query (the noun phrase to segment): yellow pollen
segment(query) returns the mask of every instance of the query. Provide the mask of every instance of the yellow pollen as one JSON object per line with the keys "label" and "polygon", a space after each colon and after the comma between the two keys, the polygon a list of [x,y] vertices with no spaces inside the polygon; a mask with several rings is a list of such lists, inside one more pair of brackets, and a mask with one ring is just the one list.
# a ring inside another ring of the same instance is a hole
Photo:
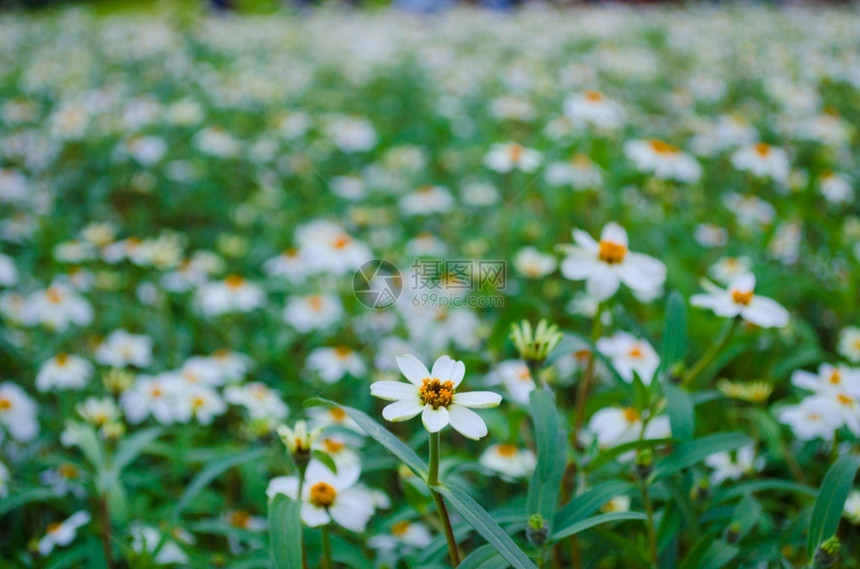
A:
{"label": "yellow pollen", "polygon": [[198,409],[204,406],[205,405],[205,401],[204,397],[196,396],[192,398],[192,406],[194,409]]}
{"label": "yellow pollen", "polygon": [[441,382],[438,378],[425,378],[419,391],[419,397],[422,403],[431,405],[435,409],[442,407],[447,408],[452,402],[454,394],[454,386],[452,381]]}
{"label": "yellow pollen", "polygon": [[649,142],[651,148],[656,154],[663,155],[674,155],[680,152],[679,148],[657,139],[650,139]]}
{"label": "yellow pollen", "polygon": [[841,375],[838,370],[834,370],[830,375],[828,379],[829,383],[835,385],[836,385],[840,384],[841,380]]}
{"label": "yellow pollen", "polygon": [[841,393],[837,395],[837,399],[840,404],[845,406],[852,407],[854,406],[854,399],[847,395]]}
{"label": "yellow pollen", "polygon": [[337,492],[334,487],[324,482],[318,482],[310,488],[310,503],[319,508],[328,508],[333,504],[337,495]]}
{"label": "yellow pollen", "polygon": [[400,537],[407,533],[411,525],[410,521],[401,521],[392,525],[391,533],[395,536]]}
{"label": "yellow pollen", "polygon": [[62,525],[60,522],[53,522],[48,525],[47,529],[48,533],[54,533],[60,529]]}
{"label": "yellow pollen", "polygon": [[817,421],[821,419],[823,417],[818,413],[811,413],[806,417],[810,420]]}
{"label": "yellow pollen", "polygon": [[68,363],[69,359],[70,359],[68,354],[64,353],[60,353],[55,356],[55,361],[58,366],[63,367]]}
{"label": "yellow pollen", "polygon": [[524,150],[522,146],[518,144],[511,144],[509,147],[509,157],[512,162],[519,162],[522,156]]}
{"label": "yellow pollen", "polygon": [[234,291],[242,287],[245,281],[245,279],[241,276],[236,274],[232,274],[225,279],[225,283],[227,287]]}
{"label": "yellow pollen", "polygon": [[628,357],[636,359],[644,359],[644,354],[641,348],[637,344],[628,351]]}
{"label": "yellow pollen", "polygon": [[4,397],[0,397],[0,411],[6,411],[12,408],[12,403],[10,399]]}
{"label": "yellow pollen", "polygon": [[338,346],[334,348],[335,355],[340,359],[345,359],[352,354],[352,350],[345,346]]}
{"label": "yellow pollen", "polygon": [[732,290],[732,301],[737,304],[740,304],[746,306],[750,303],[753,297],[753,291],[748,291]]}
{"label": "yellow pollen", "polygon": [[510,458],[514,457],[517,453],[518,449],[515,445],[507,444],[500,444],[497,448],[497,453],[501,456],[506,458]]}
{"label": "yellow pollen", "polygon": [[291,248],[284,251],[283,255],[288,258],[292,258],[297,257],[299,253],[297,249],[295,248]]}
{"label": "yellow pollen", "polygon": [[334,239],[332,243],[332,248],[339,250],[345,248],[351,242],[351,238],[345,234],[341,234]]}
{"label": "yellow pollen", "polygon": [[754,149],[758,156],[765,158],[771,153],[771,148],[768,144],[761,142],[755,144]]}
{"label": "yellow pollen", "polygon": [[341,409],[337,407],[333,407],[329,411],[330,416],[337,422],[343,421],[346,417],[346,413]]}
{"label": "yellow pollen", "polygon": [[50,287],[46,292],[46,297],[50,303],[57,304],[61,303],[63,299],[62,294],[58,288],[54,287]]}
{"label": "yellow pollen", "polygon": [[249,512],[242,510],[237,510],[229,514],[227,520],[230,525],[234,527],[241,528],[247,528],[251,519],[251,515]]}
{"label": "yellow pollen", "polygon": [[58,469],[58,473],[65,479],[76,479],[78,476],[78,471],[77,467],[72,464],[68,463],[61,464]]}
{"label": "yellow pollen", "polygon": [[153,387],[150,391],[150,396],[153,398],[158,398],[162,396],[162,390],[158,387]]}
{"label": "yellow pollen", "polygon": [[608,264],[617,264],[622,262],[627,252],[627,247],[623,245],[610,241],[602,240],[599,243],[598,259]]}
{"label": "yellow pollen", "polygon": [[633,423],[639,420],[640,416],[637,410],[631,407],[623,409],[624,416],[625,420],[629,423]]}
{"label": "yellow pollen", "polygon": [[588,90],[584,92],[584,98],[588,101],[594,103],[601,102],[604,98],[603,94],[597,91],[592,90]]}
{"label": "yellow pollen", "polygon": [[332,454],[338,453],[346,446],[345,443],[333,439],[327,438],[323,440],[323,444],[327,453]]}

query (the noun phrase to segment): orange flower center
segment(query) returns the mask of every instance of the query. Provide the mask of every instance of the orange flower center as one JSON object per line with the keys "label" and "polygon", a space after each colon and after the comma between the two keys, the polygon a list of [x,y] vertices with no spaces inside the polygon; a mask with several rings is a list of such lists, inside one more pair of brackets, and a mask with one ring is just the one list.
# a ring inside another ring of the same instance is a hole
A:
{"label": "orange flower center", "polygon": [[58,304],[62,302],[63,298],[61,291],[55,287],[49,287],[46,292],[46,296],[49,302],[53,304]]}
{"label": "orange flower center", "polygon": [[236,274],[232,274],[225,279],[225,283],[227,287],[234,291],[242,287],[245,281],[245,279],[241,276]]}
{"label": "orange flower center", "polygon": [[0,411],[6,411],[12,408],[12,404],[11,400],[5,397],[0,397]]}
{"label": "orange flower center", "polygon": [[334,348],[335,355],[340,359],[345,359],[352,354],[352,350],[345,346],[338,346]]}
{"label": "orange flower center", "polygon": [[837,385],[841,383],[841,375],[838,370],[834,370],[830,375],[828,379],[829,383],[835,385]]}
{"label": "orange flower center", "polygon": [[334,487],[324,482],[318,482],[310,488],[310,503],[319,508],[328,508],[333,504],[337,495],[337,492]]}
{"label": "orange flower center", "polygon": [[150,391],[150,396],[153,398],[157,398],[161,397],[163,393],[161,389],[158,387],[153,387]]}
{"label": "orange flower center", "polygon": [[732,290],[732,299],[734,303],[739,304],[745,306],[749,305],[753,297],[753,291],[748,291]]}
{"label": "orange flower center", "polygon": [[628,357],[636,359],[644,359],[644,353],[640,346],[634,345],[628,352]]}
{"label": "orange flower center", "polygon": [[855,402],[853,398],[847,395],[841,393],[837,395],[837,399],[840,404],[847,407],[853,407]]}
{"label": "orange flower center", "polygon": [[452,381],[441,382],[438,378],[425,378],[419,390],[419,397],[422,403],[431,405],[435,409],[442,407],[446,408],[452,403],[454,392],[454,386]]}
{"label": "orange flower center", "polygon": [[335,454],[340,452],[346,446],[345,443],[333,439],[327,438],[322,441],[326,451],[330,454]]}
{"label": "orange flower center", "polygon": [[72,464],[68,463],[61,464],[58,469],[58,473],[65,479],[76,479],[78,476],[78,471],[77,467]]}
{"label": "orange flower center", "polygon": [[584,92],[584,98],[588,101],[594,103],[601,102],[604,98],[603,94],[597,91],[592,90],[588,90]]}
{"label": "orange flower center", "polygon": [[581,169],[585,169],[589,168],[591,164],[591,160],[587,156],[583,154],[575,154],[571,159],[571,161],[576,168]]}
{"label": "orange flower center", "polygon": [[48,525],[47,529],[48,533],[54,534],[52,533],[54,533],[60,529],[62,525],[60,522],[53,522]]}
{"label": "orange flower center", "polygon": [[231,512],[228,516],[228,522],[231,526],[244,529],[247,528],[251,519],[251,515],[249,512],[242,510],[236,510],[238,511]]}
{"label": "orange flower center", "polygon": [[500,444],[497,448],[497,452],[500,456],[508,458],[514,457],[517,453],[518,449],[515,445],[507,444]]}
{"label": "orange flower center", "polygon": [[522,146],[518,144],[511,144],[508,151],[509,153],[509,157],[512,162],[519,162],[523,154],[524,150]]}
{"label": "orange flower center", "polygon": [[192,398],[192,406],[195,410],[200,408],[204,406],[206,402],[204,398],[200,396],[196,396]]}
{"label": "orange flower center", "polygon": [[649,143],[652,149],[656,154],[663,155],[671,155],[678,154],[680,151],[678,147],[669,144],[661,140],[655,139],[650,139]]}
{"label": "orange flower center", "polygon": [[392,525],[391,531],[394,536],[401,537],[407,533],[411,525],[410,521],[400,521]]}
{"label": "orange flower center", "polygon": [[637,410],[631,407],[628,407],[623,410],[625,420],[629,423],[634,423],[636,422],[641,418]]}
{"label": "orange flower center", "polygon": [[627,247],[623,245],[610,241],[604,240],[599,241],[599,249],[598,256],[599,260],[609,264],[617,264],[622,262],[627,252]]}
{"label": "orange flower center", "polygon": [[308,298],[308,302],[310,306],[313,311],[318,312],[323,309],[323,300],[321,296],[317,295],[313,295]]}
{"label": "orange flower center", "polygon": [[337,422],[343,421],[346,417],[346,413],[341,409],[337,407],[332,407],[334,408],[329,409],[329,413],[332,418]]}
{"label": "orange flower center", "polygon": [[340,250],[348,246],[352,239],[346,234],[341,234],[334,239],[331,246],[335,249]]}
{"label": "orange flower center", "polygon": [[60,367],[62,367],[66,366],[70,359],[68,354],[64,353],[60,353],[56,355],[55,360],[56,364]]}
{"label": "orange flower center", "polygon": [[768,144],[761,142],[754,144],[754,150],[760,157],[765,158],[771,153],[771,148]]}

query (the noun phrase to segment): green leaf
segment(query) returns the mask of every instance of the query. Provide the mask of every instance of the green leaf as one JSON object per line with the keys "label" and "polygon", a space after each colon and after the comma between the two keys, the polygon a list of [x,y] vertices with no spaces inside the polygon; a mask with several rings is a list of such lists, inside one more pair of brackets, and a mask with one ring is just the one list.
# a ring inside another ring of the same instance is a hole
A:
{"label": "green leaf", "polygon": [[597,525],[614,521],[635,520],[646,520],[647,518],[645,514],[638,512],[613,512],[595,516],[581,520],[566,526],[556,529],[552,535],[551,540],[556,541],[571,536]]}
{"label": "green leaf", "polygon": [[62,569],[87,566],[86,561],[90,559],[90,549],[85,543],[72,548],[66,551],[54,551],[50,556],[50,562],[43,566],[46,569]]}
{"label": "green leaf", "polygon": [[597,485],[572,499],[568,504],[557,513],[554,519],[553,527],[562,527],[569,526],[584,519],[613,498],[626,493],[633,485],[627,481],[612,480]]}
{"label": "green leaf", "polygon": [[58,498],[52,491],[45,488],[35,488],[27,490],[10,493],[10,495],[0,500],[0,517],[8,512],[19,508],[31,502],[43,502]]}
{"label": "green leaf", "polygon": [[720,540],[712,543],[705,551],[698,563],[697,569],[724,569],[740,552],[739,548],[724,541]]}
{"label": "green leaf", "polygon": [[506,560],[516,569],[536,569],[535,566],[513,541],[479,504],[463,490],[456,486],[449,484],[442,484],[434,488],[441,494],[450,501],[455,510]]}
{"label": "green leaf", "polygon": [[808,554],[811,560],[818,546],[835,534],[843,512],[844,504],[849,493],[860,464],[860,457],[854,456],[844,456],[836,461],[826,474],[814,504],[810,525],[808,540]]}
{"label": "green leaf", "polygon": [[679,471],[689,467],[701,461],[708,456],[718,452],[734,450],[753,443],[748,437],[740,433],[719,433],[690,441],[678,445],[672,454],[658,462],[651,476],[653,480]]}
{"label": "green leaf", "polygon": [[666,312],[666,321],[661,352],[661,370],[668,375],[673,365],[683,362],[686,352],[687,346],[687,323],[686,306],[683,296],[674,290],[668,297]]}
{"label": "green leaf", "polygon": [[496,550],[489,545],[484,545],[475,550],[465,558],[462,561],[457,569],[499,569],[510,566],[507,562],[501,558]]}
{"label": "green leaf", "polygon": [[313,398],[305,401],[305,407],[322,405],[332,407],[338,407],[359,425],[366,434],[381,444],[398,458],[419,476],[426,481],[428,472],[428,466],[413,450],[381,425],[362,412],[354,408],[338,404],[332,401],[321,398]]}
{"label": "green leaf", "polygon": [[213,461],[202,469],[186,488],[181,497],[177,503],[173,513],[174,520],[178,519],[182,512],[187,507],[200,491],[208,485],[213,480],[228,469],[243,463],[252,461],[261,457],[266,453],[264,448],[250,450],[243,453]]}
{"label": "green leaf", "polygon": [[85,457],[97,472],[104,468],[104,453],[101,442],[94,428],[87,424],[77,422],[69,421],[66,428],[73,438],[74,444],[80,448]]}
{"label": "green leaf", "polygon": [[732,525],[737,525],[738,540],[743,538],[756,524],[762,512],[762,508],[759,502],[748,494],[737,506],[732,518]]}
{"label": "green leaf", "polygon": [[322,463],[331,471],[336,474],[337,472],[337,466],[333,459],[330,455],[325,452],[318,450],[313,450],[312,455],[313,459],[317,460]]}
{"label": "green leaf", "polygon": [[761,479],[744,482],[717,492],[713,495],[712,503],[717,504],[749,493],[753,493],[763,491],[774,490],[799,493],[815,497],[817,493],[816,489],[804,484],[778,479]]}
{"label": "green leaf", "polygon": [[536,471],[538,472],[540,481],[545,482],[550,478],[558,454],[564,447],[559,446],[558,434],[561,430],[560,422],[554,400],[550,394],[543,389],[534,389],[529,396],[529,406],[534,425],[538,454]]}
{"label": "green leaf", "polygon": [[268,510],[268,522],[270,537],[271,551],[276,569],[302,569],[302,529],[300,515],[301,503],[282,494],[277,494],[269,501]]}
{"label": "green leaf", "polygon": [[138,432],[122,440],[118,445],[112,466],[116,473],[120,473],[124,468],[138,457],[143,451],[146,446],[152,442],[163,433],[162,427],[153,427]]}
{"label": "green leaf", "polygon": [[694,410],[694,404],[688,393],[683,389],[675,385],[667,384],[665,387],[665,393],[667,401],[667,410],[670,421],[672,435],[682,441],[688,441],[693,438],[695,421]]}
{"label": "green leaf", "polygon": [[661,438],[659,439],[648,439],[636,440],[616,446],[606,450],[585,465],[588,470],[592,471],[596,470],[605,464],[613,461],[620,455],[630,451],[642,448],[653,448],[659,446],[668,445],[676,442],[676,438]]}

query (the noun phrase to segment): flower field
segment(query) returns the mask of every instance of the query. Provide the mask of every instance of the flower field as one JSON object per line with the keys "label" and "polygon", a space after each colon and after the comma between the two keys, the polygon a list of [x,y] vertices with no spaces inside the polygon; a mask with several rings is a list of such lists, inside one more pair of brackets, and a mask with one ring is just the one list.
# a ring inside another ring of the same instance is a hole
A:
{"label": "flower field", "polygon": [[854,8],[527,8],[507,15],[465,9],[421,17],[393,11],[319,11],[306,15],[200,15],[164,5],[160,11],[95,14],[79,8],[0,16],[0,568],[228,567],[233,568],[721,568],[860,567],[860,250],[860,137],[860,16]]}

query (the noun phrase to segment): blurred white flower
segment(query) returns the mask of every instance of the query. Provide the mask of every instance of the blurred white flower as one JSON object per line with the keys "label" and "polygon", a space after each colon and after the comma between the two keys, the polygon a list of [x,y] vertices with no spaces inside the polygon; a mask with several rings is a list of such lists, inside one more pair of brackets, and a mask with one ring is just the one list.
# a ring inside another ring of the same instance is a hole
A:
{"label": "blurred white flower", "polygon": [[628,382],[633,382],[634,374],[638,375],[645,385],[649,386],[660,364],[660,358],[654,349],[647,341],[639,339],[624,331],[619,331],[612,336],[598,339],[596,346],[599,351],[611,360],[612,365],[621,377]]}
{"label": "blurred white flower", "polygon": [[80,357],[63,353],[59,353],[41,365],[35,380],[36,387],[41,393],[55,389],[81,389],[89,382],[94,370],[92,364]]}
{"label": "blurred white flower", "polygon": [[49,524],[46,534],[38,541],[38,550],[41,556],[48,556],[56,546],[60,547],[68,545],[75,539],[78,528],[90,522],[90,514],[85,511],[79,511],[74,514],[62,522]]}
{"label": "blurred white flower", "polygon": [[5,381],[0,386],[0,425],[4,426],[12,438],[21,443],[25,443],[35,438],[39,430],[37,418],[38,407],[35,401],[29,397],[21,387],[9,381]]}
{"label": "blurred white flower", "polygon": [[536,466],[536,457],[530,449],[521,449],[514,445],[508,444],[493,444],[484,451],[479,459],[481,466],[508,479],[524,478],[530,475]]}
{"label": "blurred white flower", "polygon": [[760,327],[785,327],[789,321],[789,314],[787,310],[775,301],[769,298],[754,294],[755,278],[753,274],[747,273],[734,278],[728,286],[727,290],[722,289],[706,280],[702,280],[702,286],[708,293],[693,295],[690,299],[691,305],[712,310],[718,316],[732,318],[739,316],[745,320]]}
{"label": "blurred white flower", "polygon": [[152,360],[152,352],[153,342],[148,336],[132,334],[124,330],[115,330],[100,344],[95,353],[95,359],[102,364],[118,368],[133,366],[141,368],[148,367]]}
{"label": "blurred white flower", "polygon": [[488,168],[500,173],[506,173],[516,170],[528,173],[533,172],[539,167],[542,161],[542,157],[541,153],[533,149],[528,148],[516,143],[502,143],[500,144],[494,144],[484,158],[484,165]]}

